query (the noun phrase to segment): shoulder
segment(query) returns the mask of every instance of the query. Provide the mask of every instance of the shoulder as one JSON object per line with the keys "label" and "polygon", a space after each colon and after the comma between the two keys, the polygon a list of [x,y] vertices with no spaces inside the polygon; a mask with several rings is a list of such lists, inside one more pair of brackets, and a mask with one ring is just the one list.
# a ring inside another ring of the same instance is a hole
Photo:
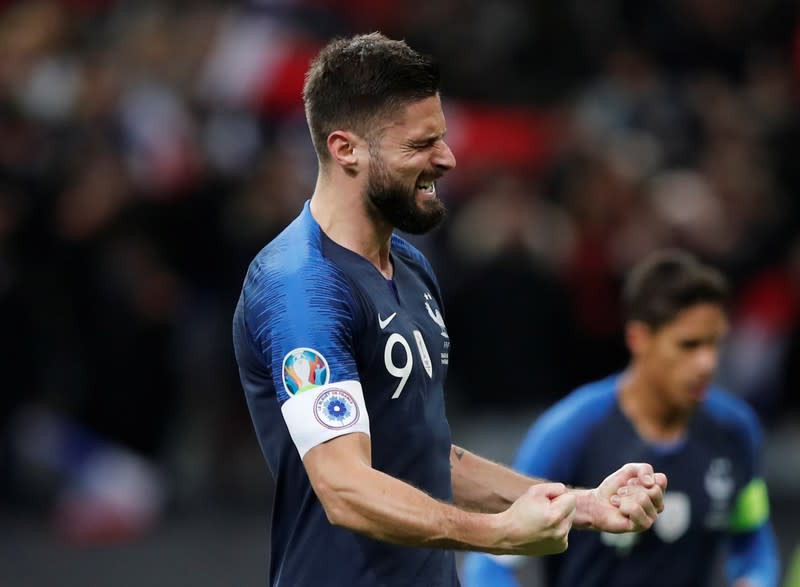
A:
{"label": "shoulder", "polygon": [[574,464],[579,460],[582,448],[595,430],[608,418],[616,404],[617,375],[580,387],[545,411],[534,423],[528,432],[518,452],[516,467],[530,474],[549,476],[557,479],[570,481]]}
{"label": "shoulder", "polygon": [[249,303],[267,300],[276,301],[282,298],[289,300],[296,299],[304,299],[317,294],[324,300],[326,294],[341,296],[341,289],[349,289],[349,284],[344,273],[333,263],[324,257],[321,231],[311,216],[306,207],[301,214],[272,241],[259,252],[250,264],[245,280],[243,295]]}
{"label": "shoulder", "polygon": [[266,280],[278,280],[333,265],[326,262],[322,252],[322,233],[305,208],[300,215],[258,253],[251,263],[248,270],[248,277]]}
{"label": "shoulder", "polygon": [[322,233],[307,209],[258,254],[250,264],[243,286],[241,298],[242,313],[241,317],[254,338],[262,342],[262,348],[266,349],[272,340],[280,341],[290,337],[288,333],[308,335],[316,330],[334,332],[352,331],[361,315],[352,283],[343,271],[323,254]]}
{"label": "shoulder", "polygon": [[616,396],[618,375],[614,375],[577,388],[546,411],[537,422],[537,426],[553,428],[567,427],[571,428],[586,427],[605,418],[616,403]]}
{"label": "shoulder", "polygon": [[703,408],[710,418],[722,426],[737,434],[745,436],[750,443],[757,446],[761,443],[762,432],[759,420],[753,409],[743,400],[714,385],[710,390],[708,396],[703,404]]}

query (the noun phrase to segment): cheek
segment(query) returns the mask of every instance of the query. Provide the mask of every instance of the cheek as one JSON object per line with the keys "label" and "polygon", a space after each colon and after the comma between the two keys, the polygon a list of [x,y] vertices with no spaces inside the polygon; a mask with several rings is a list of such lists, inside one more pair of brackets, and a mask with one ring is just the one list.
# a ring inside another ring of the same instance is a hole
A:
{"label": "cheek", "polygon": [[404,177],[417,176],[424,171],[431,168],[430,160],[429,156],[423,153],[416,153],[412,156],[403,158],[395,162],[394,168],[398,175],[403,175]]}
{"label": "cheek", "polygon": [[415,183],[418,173],[417,171],[404,165],[397,165],[387,169],[385,176],[387,180],[395,183],[399,183],[407,185]]}
{"label": "cheek", "polygon": [[415,184],[421,172],[421,169],[417,167],[404,167],[397,170],[398,171],[397,177],[402,177],[404,181]]}
{"label": "cheek", "polygon": [[668,347],[664,347],[656,350],[652,359],[652,363],[654,368],[658,373],[661,380],[668,384],[674,384],[678,382],[682,379],[685,368],[686,358],[679,350]]}

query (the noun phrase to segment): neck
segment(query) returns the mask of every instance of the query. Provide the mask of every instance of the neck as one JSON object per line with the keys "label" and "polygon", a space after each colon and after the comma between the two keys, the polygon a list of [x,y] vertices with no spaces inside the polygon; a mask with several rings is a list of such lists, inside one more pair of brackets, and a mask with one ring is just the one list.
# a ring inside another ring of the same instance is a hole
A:
{"label": "neck", "polygon": [[325,234],[336,243],[362,256],[375,266],[387,278],[391,279],[393,270],[389,256],[393,227],[372,217],[368,212],[364,201],[363,190],[355,176],[332,177],[320,172],[310,205],[311,213]]}
{"label": "neck", "polygon": [[621,409],[632,423],[641,437],[647,440],[658,442],[668,442],[680,439],[686,432],[691,413],[671,406],[663,398],[656,388],[657,384],[651,380],[643,370],[633,365],[624,373],[620,386],[619,399]]}

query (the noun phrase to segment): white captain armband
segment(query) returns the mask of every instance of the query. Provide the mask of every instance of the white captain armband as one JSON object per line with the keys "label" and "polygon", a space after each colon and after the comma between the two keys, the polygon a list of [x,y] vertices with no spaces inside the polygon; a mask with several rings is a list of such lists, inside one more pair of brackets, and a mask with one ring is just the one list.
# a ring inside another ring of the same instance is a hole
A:
{"label": "white captain armband", "polygon": [[312,388],[292,396],[282,404],[281,409],[291,437],[302,459],[309,450],[317,445],[337,437],[355,432],[362,432],[370,436],[368,415],[360,382],[351,380],[327,384]]}

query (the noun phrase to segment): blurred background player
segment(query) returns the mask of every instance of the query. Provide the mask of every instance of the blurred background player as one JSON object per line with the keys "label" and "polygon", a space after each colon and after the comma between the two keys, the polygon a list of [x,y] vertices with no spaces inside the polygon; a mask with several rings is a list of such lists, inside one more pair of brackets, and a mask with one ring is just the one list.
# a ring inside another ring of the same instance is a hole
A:
{"label": "blurred background player", "polygon": [[[604,471],[628,460],[646,460],[668,475],[671,483],[665,495],[665,511],[650,531],[638,535],[573,534],[568,552],[544,559],[548,584],[553,587],[617,587],[638,585],[680,587],[710,585],[718,550],[723,546],[728,584],[737,587],[775,587],[778,579],[778,557],[769,517],[767,490],[760,471],[761,431],[756,416],[746,404],[712,384],[721,344],[729,325],[726,317],[727,283],[720,273],[684,252],[670,250],[654,253],[632,269],[625,284],[626,342],[632,357],[627,370],[578,389],[546,411],[532,427],[519,450],[514,467],[527,474],[561,479],[574,486],[593,486]],[[513,571],[524,559],[469,554],[464,564],[465,587],[494,587],[518,585]]]}

